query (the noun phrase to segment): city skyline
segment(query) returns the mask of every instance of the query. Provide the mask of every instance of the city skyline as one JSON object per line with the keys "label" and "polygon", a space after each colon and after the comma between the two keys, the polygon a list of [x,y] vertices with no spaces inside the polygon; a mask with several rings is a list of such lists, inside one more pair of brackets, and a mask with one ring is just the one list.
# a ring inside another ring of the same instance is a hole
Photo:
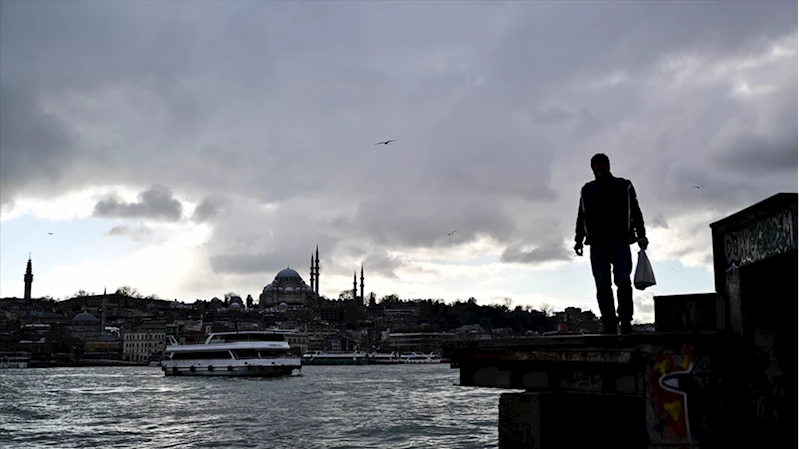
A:
{"label": "city skyline", "polygon": [[309,256],[319,245],[321,272],[319,293],[331,298],[352,287],[351,273],[365,267],[367,294],[451,300],[475,297],[482,304],[512,299],[514,304],[598,311],[588,259],[571,252],[580,187],[592,179],[588,159],[600,151],[610,156],[612,174],[630,179],[636,187],[651,244],[648,251],[659,285],[635,294],[635,319],[652,322],[652,295],[714,291],[709,224],[779,192],[797,191],[797,5],[793,2],[439,2],[339,2],[17,3],[2,3],[0,25],[0,297],[21,296],[28,253],[33,258],[33,296],[67,297],[80,289],[99,292],[129,285],[143,293],[188,302],[232,292],[255,297],[288,265],[310,282]]}

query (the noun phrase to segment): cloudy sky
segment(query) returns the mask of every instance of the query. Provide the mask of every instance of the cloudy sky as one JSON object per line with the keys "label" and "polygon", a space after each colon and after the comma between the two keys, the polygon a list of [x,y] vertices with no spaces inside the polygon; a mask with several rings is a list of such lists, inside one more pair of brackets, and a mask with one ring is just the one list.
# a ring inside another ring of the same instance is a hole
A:
{"label": "cloudy sky", "polygon": [[[610,155],[613,174],[631,179],[636,186],[651,240],[650,254],[659,285],[637,295],[637,319],[651,320],[652,295],[713,291],[709,223],[777,193],[797,191],[797,2],[745,2],[450,2],[68,2],[3,2],[0,8],[0,199],[2,211],[0,296],[22,296],[24,266],[31,251],[35,273],[34,296],[66,297],[81,289],[96,292],[128,284],[147,294],[186,301],[234,292],[256,296],[288,264],[308,279],[311,252],[320,246],[322,294],[335,296],[352,285],[352,271],[365,266],[367,292],[449,300],[474,296],[483,304],[511,297],[515,303],[598,309],[587,257],[576,258],[571,250],[580,187],[592,178],[588,159],[598,151]],[[396,138],[389,146],[373,143]]]}

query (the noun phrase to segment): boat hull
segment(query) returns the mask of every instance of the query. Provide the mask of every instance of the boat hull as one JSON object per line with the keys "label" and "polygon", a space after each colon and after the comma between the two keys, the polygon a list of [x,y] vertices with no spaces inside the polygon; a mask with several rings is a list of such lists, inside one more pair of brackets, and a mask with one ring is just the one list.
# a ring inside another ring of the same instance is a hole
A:
{"label": "boat hull", "polygon": [[335,365],[367,365],[369,361],[365,358],[316,358],[312,359],[302,359],[302,365],[330,366]]}
{"label": "boat hull", "polygon": [[27,368],[28,366],[28,362],[20,361],[22,362],[0,362],[0,369],[20,369]]}
{"label": "boat hull", "polygon": [[370,365],[396,365],[404,363],[400,360],[369,360],[368,363]]}
{"label": "boat hull", "polygon": [[299,359],[284,359],[272,361],[260,359],[243,363],[237,360],[226,361],[218,360],[210,363],[199,361],[163,361],[161,365],[162,370],[167,377],[174,376],[217,376],[240,377],[264,377],[291,376],[295,370],[301,370],[301,364]]}

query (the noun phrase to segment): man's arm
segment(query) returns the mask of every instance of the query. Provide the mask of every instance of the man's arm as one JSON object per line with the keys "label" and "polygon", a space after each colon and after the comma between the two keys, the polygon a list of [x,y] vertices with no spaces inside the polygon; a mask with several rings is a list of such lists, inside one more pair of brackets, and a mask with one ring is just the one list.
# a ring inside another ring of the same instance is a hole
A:
{"label": "man's arm", "polygon": [[638,239],[646,238],[646,233],[643,216],[638,202],[636,193],[632,183],[630,181],[628,188],[630,215],[631,224],[635,232]]}
{"label": "man's arm", "polygon": [[578,207],[578,211],[576,223],[575,234],[575,242],[581,244],[582,244],[586,236],[585,231],[585,216],[584,211],[583,192],[582,188],[580,194],[580,199]]}

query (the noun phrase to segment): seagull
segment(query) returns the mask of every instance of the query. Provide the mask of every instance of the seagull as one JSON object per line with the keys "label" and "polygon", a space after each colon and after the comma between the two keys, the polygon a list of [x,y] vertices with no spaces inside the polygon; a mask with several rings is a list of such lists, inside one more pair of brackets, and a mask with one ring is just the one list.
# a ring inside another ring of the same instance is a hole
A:
{"label": "seagull", "polygon": [[705,186],[703,185],[694,185],[693,187],[697,189],[700,189]]}
{"label": "seagull", "polygon": [[376,143],[373,145],[378,145],[382,144],[387,145],[390,143],[395,141],[395,139],[385,141]]}
{"label": "seagull", "polygon": [[448,236],[452,236],[455,232],[458,232],[455,230],[451,231],[453,232],[448,233]]}

